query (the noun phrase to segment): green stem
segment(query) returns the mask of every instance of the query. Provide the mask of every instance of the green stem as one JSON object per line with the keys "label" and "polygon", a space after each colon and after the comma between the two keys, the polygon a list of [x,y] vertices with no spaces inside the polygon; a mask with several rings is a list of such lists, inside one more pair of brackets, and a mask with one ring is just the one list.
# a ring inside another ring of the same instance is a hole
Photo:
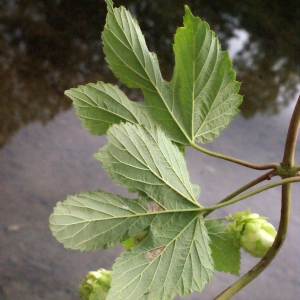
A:
{"label": "green stem", "polygon": [[288,227],[290,211],[291,193],[291,183],[287,183],[282,186],[282,201],[281,216],[277,235],[274,242],[272,246],[266,255],[250,270],[242,277],[232,285],[216,297],[214,300],[225,300],[229,299],[259,275],[271,262],[275,257],[279,251],[284,242],[286,235]]}
{"label": "green stem", "polygon": [[286,184],[294,182],[300,182],[300,177],[290,177],[292,178],[287,178],[268,184],[249,192],[242,195],[238,197],[232,199],[225,202],[219,203],[215,205],[207,207],[202,207],[201,210],[208,211],[212,211],[229,205],[240,201],[244,199],[264,191],[266,190],[277,186]]}
{"label": "green stem", "polygon": [[[299,176],[295,177],[290,177],[277,182],[282,184],[281,211],[281,216],[277,235],[272,246],[266,255],[249,271],[231,286],[214,299],[216,300],[226,300],[230,298],[254,279],[268,266],[275,257],[283,244],[287,233],[290,212],[291,194],[291,183],[300,180],[296,180]],[[291,120],[287,135],[283,160],[281,165],[288,177],[294,167],[294,157],[300,121],[300,97],[299,95]],[[272,184],[264,187],[271,186]]]}
{"label": "green stem", "polygon": [[279,166],[278,165],[277,163],[271,163],[263,165],[258,165],[247,162],[236,158],[225,155],[215,152],[205,149],[193,142],[192,143],[191,141],[190,146],[204,153],[214,157],[232,162],[249,168],[257,170],[262,170],[275,169]]}
{"label": "green stem", "polygon": [[294,166],[294,156],[295,152],[298,133],[299,129],[300,119],[300,95],[299,97],[294,110],[293,113],[288,131],[287,135],[285,148],[283,160],[281,164],[281,165],[287,169],[292,169]]}
{"label": "green stem", "polygon": [[[219,202],[216,204],[224,203],[232,199],[243,192],[265,180],[269,180],[274,176],[276,175],[276,171],[273,170],[259,177],[247,184],[242,187],[229,195],[223,199]],[[214,211],[211,210],[204,213],[203,216],[204,218]]]}

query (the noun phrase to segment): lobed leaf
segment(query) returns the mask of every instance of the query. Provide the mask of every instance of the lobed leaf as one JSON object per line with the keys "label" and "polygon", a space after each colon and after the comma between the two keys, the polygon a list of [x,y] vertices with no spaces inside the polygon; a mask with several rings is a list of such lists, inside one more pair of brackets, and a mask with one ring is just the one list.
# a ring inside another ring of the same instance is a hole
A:
{"label": "lobed leaf", "polygon": [[[138,193],[139,199],[130,199],[100,191],[94,191],[69,197],[63,202],[59,202],[50,218],[51,229],[54,236],[68,248],[84,250],[93,250],[113,246],[124,241],[129,250],[122,254],[113,267],[113,282],[107,299],[172,299],[178,292],[182,297],[194,290],[201,291],[206,283],[210,281],[215,269],[238,275],[240,263],[240,251],[234,247],[231,239],[221,221],[214,219],[204,221],[201,215],[202,207],[197,201],[201,187],[190,182],[185,159],[180,149],[195,142],[206,143],[214,140],[233,118],[243,98],[237,94],[240,84],[235,81],[235,76],[228,53],[221,51],[219,41],[206,23],[194,16],[186,6],[183,27],[177,30],[174,43],[175,61],[174,77],[170,83],[162,78],[156,55],[148,50],[144,37],[137,22],[124,7],[114,8],[112,0],[106,0],[108,11],[105,28],[102,35],[107,62],[117,77],[129,87],[142,89],[145,99],[143,103],[134,103],[116,86],[100,82],[68,90],[66,94],[72,99],[78,116],[83,122],[83,126],[93,134],[108,134],[108,145],[100,149],[95,157],[103,162],[103,167],[116,183]],[[140,243],[134,246],[136,236],[142,233],[143,238]]]}
{"label": "lobed leaf", "polygon": [[124,300],[128,299],[160,299],[167,300],[172,299],[178,292],[182,297],[196,290],[201,291],[207,282],[209,282],[214,273],[213,261],[210,254],[209,239],[202,217],[195,213],[190,212],[171,215],[169,214],[160,215],[152,222],[150,234],[138,245],[123,253],[113,266],[111,290],[109,292],[107,299],[120,299]]}
{"label": "lobed leaf", "polygon": [[201,143],[206,143],[215,139],[225,127],[229,124],[233,117],[238,111],[237,107],[241,104],[242,98],[238,93],[240,85],[235,79],[235,72],[231,69],[232,65],[229,55],[227,51],[221,51],[220,43],[214,32],[209,29],[209,25],[201,20],[199,17],[194,17],[186,5],[184,20],[184,28],[178,28],[175,37],[174,49],[175,57],[175,75],[173,80],[176,84],[176,95],[178,99],[179,106],[178,110],[182,112],[182,118],[190,140],[196,140]]}
{"label": "lobed leaf", "polygon": [[88,130],[93,134],[104,135],[111,125],[123,122],[137,123],[149,126],[149,118],[145,115],[146,111],[143,113],[135,102],[129,100],[127,96],[116,86],[110,84],[106,84],[102,82],[98,82],[95,84],[92,83],[65,91],[65,94],[71,98],[76,109],[77,116],[83,121],[83,127]]}
{"label": "lobed leaf", "polygon": [[190,182],[189,175],[184,157],[178,148],[168,139],[163,131],[159,128],[149,128],[128,123],[122,123],[119,125],[115,125],[110,128],[107,135],[109,144],[100,149],[95,157],[103,162],[103,167],[109,174],[110,178],[120,185],[145,194],[162,206],[165,210],[174,210],[199,208],[199,205],[194,195],[200,191]]}
{"label": "lobed leaf", "polygon": [[50,227],[54,236],[68,248],[84,250],[95,250],[115,246],[130,237],[139,233],[145,228],[149,226],[155,217],[155,214],[147,214],[147,201],[144,199],[130,199],[100,191],[91,191],[86,193],[70,196],[63,202],[58,202],[57,206],[50,218]]}
{"label": "lobed leaf", "polygon": [[214,261],[214,265],[216,270],[222,272],[228,272],[235,275],[239,275],[241,256],[240,249],[234,246],[232,237],[229,234],[227,229],[225,225],[223,225],[221,221],[217,219],[209,219],[205,221],[205,225],[208,231],[209,236],[211,241],[210,247],[212,251],[212,256]]}
{"label": "lobed leaf", "polygon": [[117,8],[112,7],[113,1],[107,0],[108,10],[105,27],[102,36],[106,58],[110,68],[119,79],[129,87],[142,89],[146,102],[141,105],[141,109],[147,109],[147,115],[151,116],[153,124],[157,124],[166,131],[171,138],[175,141],[182,144],[187,144],[188,140],[180,123],[181,116],[179,111],[176,111],[173,85],[163,80],[156,55],[148,50],[145,40],[137,21],[131,16],[130,12],[123,7]]}
{"label": "lobed leaf", "polygon": [[73,99],[78,115],[83,121],[83,126],[95,134],[104,134],[110,125],[126,121],[146,125],[152,124],[161,127],[171,139],[181,145],[188,145],[196,141],[206,143],[214,140],[229,123],[237,112],[242,99],[238,92],[240,85],[235,79],[235,73],[232,69],[232,64],[227,51],[221,51],[220,43],[215,35],[209,28],[208,24],[193,16],[187,6],[184,18],[184,27],[178,29],[175,36],[174,50],[175,54],[175,68],[172,82],[165,81],[162,77],[156,55],[148,50],[144,37],[137,22],[124,7],[114,8],[112,0],[106,0],[108,7],[106,23],[102,36],[106,58],[111,69],[119,79],[129,87],[142,89],[145,99],[144,103],[132,103],[118,88],[100,82],[95,85],[90,84],[66,91],[67,95]]}
{"label": "lobed leaf", "polygon": [[[112,126],[108,132],[108,145],[102,148],[95,156],[104,162],[104,167],[116,182],[133,190],[137,190],[143,198],[133,200],[124,198],[101,191],[91,192],[68,197],[66,201],[58,204],[50,218],[51,228],[54,236],[68,248],[87,250],[93,250],[113,246],[141,232],[150,225],[157,212],[167,210],[177,214],[187,209],[196,211],[200,206],[195,198],[199,191],[199,187],[189,181],[189,176],[183,155],[178,148],[165,136],[164,132],[157,128],[148,128],[128,123]],[[149,202],[155,200],[151,205],[151,214],[149,210]],[[155,209],[156,205],[160,209]]]}

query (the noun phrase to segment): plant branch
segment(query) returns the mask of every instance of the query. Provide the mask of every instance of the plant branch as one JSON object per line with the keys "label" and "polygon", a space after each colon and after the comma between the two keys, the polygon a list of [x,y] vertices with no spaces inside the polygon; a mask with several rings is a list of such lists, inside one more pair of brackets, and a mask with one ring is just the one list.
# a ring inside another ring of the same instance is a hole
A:
{"label": "plant branch", "polygon": [[290,211],[291,193],[291,183],[287,183],[282,186],[282,197],[281,216],[277,235],[272,246],[265,256],[250,270],[242,277],[238,280],[232,285],[216,297],[214,300],[225,300],[229,299],[259,275],[263,271],[266,269],[266,268],[276,256],[284,242],[286,236],[289,220]]}
{"label": "plant branch", "polygon": [[244,199],[264,191],[277,186],[286,184],[294,182],[300,182],[300,178],[298,175],[297,177],[293,177],[287,178],[268,184],[254,190],[232,199],[225,202],[219,203],[215,205],[201,208],[201,210],[208,211],[212,211],[229,205],[240,201]]}
{"label": "plant branch", "polygon": [[[300,177],[298,176],[291,177],[299,172],[299,166],[294,167],[294,157],[300,121],[300,97],[299,95],[291,120],[287,135],[284,154],[282,163],[280,165],[281,169],[277,170],[279,175],[283,177],[290,177],[285,179],[275,182],[276,185],[280,183],[282,184],[281,213],[280,221],[277,235],[272,246],[266,255],[262,258],[258,264],[257,264],[242,277],[227,289],[214,299],[217,300],[225,300],[230,298],[254,279],[267,267],[276,256],[284,242],[287,232],[290,212],[291,194],[291,182],[300,181]],[[262,187],[266,189],[272,187],[273,183]],[[258,189],[254,191],[260,190]]]}
{"label": "plant branch", "polygon": [[296,147],[297,137],[299,129],[300,119],[300,96],[299,96],[295,107],[293,113],[288,131],[286,141],[285,149],[282,163],[281,164],[284,168],[289,169],[293,168],[294,164],[294,156]]}
{"label": "plant branch", "polygon": [[208,155],[232,162],[249,168],[257,170],[262,170],[277,169],[277,168],[279,164],[275,163],[271,163],[263,165],[258,165],[247,162],[230,156],[225,155],[215,152],[205,149],[193,142],[192,143],[191,141],[190,146]]}
{"label": "plant branch", "polygon": [[[232,199],[238,195],[244,192],[250,188],[256,185],[265,180],[269,180],[274,176],[276,175],[276,171],[273,170],[257,178],[245,185],[239,189],[235,191],[216,204],[219,204],[224,203]],[[203,216],[204,218],[214,211],[212,210],[204,213]]]}

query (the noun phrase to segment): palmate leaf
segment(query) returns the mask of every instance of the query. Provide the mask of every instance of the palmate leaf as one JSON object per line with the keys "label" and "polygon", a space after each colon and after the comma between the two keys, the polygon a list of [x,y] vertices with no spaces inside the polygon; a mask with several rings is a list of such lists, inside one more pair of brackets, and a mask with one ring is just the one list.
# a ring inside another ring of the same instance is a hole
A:
{"label": "palmate leaf", "polygon": [[[67,247],[84,250],[93,250],[115,245],[140,232],[149,225],[154,216],[147,212],[147,202],[154,201],[160,205],[163,210],[194,210],[201,207],[196,200],[194,193],[199,191],[189,180],[189,176],[183,155],[179,150],[165,135],[159,128],[150,129],[128,123],[122,124],[112,126],[108,132],[108,145],[103,147],[95,156],[104,162],[104,167],[115,181],[122,185],[138,191],[144,196],[138,200],[127,199],[100,191],[71,196],[64,202],[58,204],[50,218],[51,228],[55,237]],[[147,200],[144,199],[147,194]]]}
{"label": "palmate leaf", "polygon": [[148,50],[144,37],[137,22],[124,7],[114,8],[112,0],[106,0],[108,7],[108,12],[105,28],[102,35],[106,59],[110,67],[117,77],[129,87],[142,89],[145,99],[144,103],[133,103],[116,87],[99,82],[95,85],[82,86],[65,92],[72,99],[77,110],[77,115],[84,121],[84,127],[94,134],[104,134],[110,125],[126,121],[145,125],[154,124],[163,129],[170,138],[180,144],[188,145],[196,141],[203,143],[211,141],[226,127],[238,111],[237,107],[242,102],[242,97],[237,94],[240,84],[235,81],[235,73],[231,68],[231,61],[227,52],[221,51],[219,41],[213,32],[209,30],[209,26],[199,18],[193,16],[187,6],[184,21],[185,27],[179,28],[175,36],[174,50],[175,54],[175,65],[174,76],[171,82],[165,81],[162,77],[156,55]]}
{"label": "palmate leaf", "polygon": [[[83,122],[83,126],[93,134],[108,134],[108,145],[99,150],[95,157],[103,162],[103,167],[116,183],[138,193],[138,199],[130,199],[100,191],[95,191],[68,197],[64,202],[59,202],[50,218],[51,229],[55,237],[69,249],[92,250],[114,246],[125,241],[134,241],[136,236],[142,235],[143,239],[137,246],[131,243],[113,267],[113,282],[107,299],[172,299],[178,292],[182,297],[194,290],[201,291],[214,273],[214,263],[218,271],[238,273],[240,256],[238,251],[232,248],[232,244],[222,224],[216,220],[204,221],[202,217],[203,208],[197,201],[200,190],[199,186],[190,182],[185,160],[180,149],[195,142],[205,143],[213,140],[226,127],[237,112],[237,108],[241,101],[241,96],[237,95],[239,87],[227,52],[221,52],[218,40],[205,22],[193,16],[187,6],[184,19],[184,27],[177,30],[174,47],[175,57],[174,77],[169,83],[162,78],[156,54],[150,52],[137,22],[124,7],[114,8],[112,0],[106,0],[108,11],[105,28],[102,36],[107,62],[117,77],[129,87],[141,89],[145,98],[143,103],[134,103],[116,86],[100,82],[68,90],[66,94],[72,99],[78,116]],[[232,263],[226,263],[229,251],[233,257]]]}
{"label": "palmate leaf", "polygon": [[210,240],[201,213],[201,206],[196,202],[195,195],[199,191],[190,181],[183,155],[176,146],[169,140],[161,129],[155,127],[150,129],[142,126],[128,123],[121,123],[110,128],[108,132],[108,145],[102,148],[96,156],[102,160],[105,168],[116,182],[138,192],[141,196],[137,199],[128,199],[101,191],[95,191],[68,197],[64,202],[58,204],[50,218],[51,229],[55,237],[67,247],[82,250],[93,250],[113,246],[126,240],[146,230],[148,234],[138,246],[134,246],[119,259],[114,267],[112,287],[108,297],[112,299],[171,299],[177,293],[183,296],[195,290],[201,291],[214,273],[213,261],[209,244]]}

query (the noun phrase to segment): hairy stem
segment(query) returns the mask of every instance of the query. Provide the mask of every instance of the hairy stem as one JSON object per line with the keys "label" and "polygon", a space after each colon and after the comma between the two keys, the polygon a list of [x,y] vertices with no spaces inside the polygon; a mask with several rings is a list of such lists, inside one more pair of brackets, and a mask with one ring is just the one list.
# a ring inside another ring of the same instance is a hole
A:
{"label": "hairy stem", "polygon": [[277,163],[271,163],[263,165],[258,165],[247,162],[236,158],[225,155],[215,152],[203,148],[195,143],[191,142],[190,146],[208,155],[232,162],[249,168],[257,170],[264,170],[275,169],[279,166],[278,165]]}
{"label": "hairy stem", "polygon": [[225,300],[229,299],[259,275],[271,262],[275,257],[279,251],[284,242],[286,235],[288,227],[290,211],[291,193],[291,183],[287,183],[282,186],[282,199],[281,216],[277,235],[274,242],[272,246],[266,255],[250,270],[242,277],[232,285],[215,298],[214,300]]}
{"label": "hairy stem", "polygon": [[[276,175],[276,171],[273,170],[255,179],[242,187],[229,195],[216,204],[219,204],[224,203],[232,199],[238,195],[244,192],[254,186],[265,180],[269,180],[274,176]],[[204,218],[214,211],[212,210],[204,213],[203,216]]]}

